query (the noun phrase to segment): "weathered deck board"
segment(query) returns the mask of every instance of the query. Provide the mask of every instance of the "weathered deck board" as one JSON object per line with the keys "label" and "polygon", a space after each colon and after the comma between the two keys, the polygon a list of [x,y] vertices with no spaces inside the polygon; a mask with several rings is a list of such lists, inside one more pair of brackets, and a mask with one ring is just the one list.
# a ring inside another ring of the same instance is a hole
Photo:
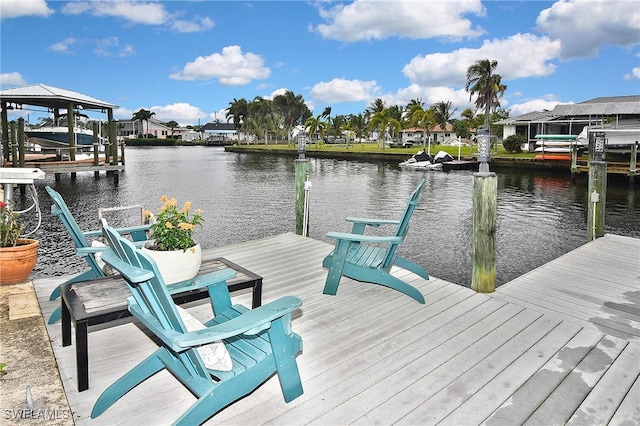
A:
{"label": "weathered deck board", "polygon": [[[609,421],[613,424],[640,423],[640,386],[639,345],[627,341],[636,339],[640,271],[632,269],[640,246],[636,240],[606,236],[604,249],[596,240],[561,258],[566,264],[556,260],[487,295],[433,277],[428,281],[406,271],[396,269],[393,273],[414,284],[425,296],[425,306],[400,293],[379,286],[345,280],[334,297],[321,294],[327,272],[321,268],[321,260],[332,248],[326,243],[290,234],[286,234],[204,252],[207,257],[223,256],[263,276],[263,303],[290,293],[303,299],[302,309],[294,315],[293,329],[303,337],[304,352],[298,359],[305,394],[288,404],[283,402],[276,377],[269,380],[252,394],[223,410],[207,423],[214,424],[493,424],[556,423],[595,424]],[[93,330],[89,335],[90,389],[79,394],[76,389],[74,347],[61,348],[59,324],[48,327],[64,386],[78,425],[169,424],[196,399],[166,372],[161,372],[125,396],[94,421],[88,418],[94,402],[103,389],[155,349],[155,342],[133,321],[123,321],[121,326]],[[60,303],[47,301],[49,292],[62,279],[45,279],[34,282],[45,317]],[[195,316],[205,318],[211,314],[209,306],[197,301],[188,308]],[[617,333],[628,327],[629,340],[603,334],[605,321]],[[249,306],[251,293],[234,294],[234,300]],[[621,248],[626,254],[616,256],[610,252]],[[604,281],[607,293],[596,291]],[[591,256],[608,264],[598,266]],[[545,277],[547,265],[552,278]]]}
{"label": "weathered deck board", "polygon": [[543,312],[618,337],[640,344],[640,240],[632,238],[607,234],[534,270],[499,287],[495,293],[495,297]]}

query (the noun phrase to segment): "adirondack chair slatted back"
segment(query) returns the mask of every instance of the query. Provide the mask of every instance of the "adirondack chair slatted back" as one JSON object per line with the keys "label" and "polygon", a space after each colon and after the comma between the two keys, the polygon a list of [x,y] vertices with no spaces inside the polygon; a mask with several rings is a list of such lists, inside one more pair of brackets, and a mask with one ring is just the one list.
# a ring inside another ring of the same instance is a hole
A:
{"label": "adirondack chair slatted back", "polygon": [[[226,281],[236,273],[230,268],[200,275],[196,279],[172,285],[171,291],[179,292],[207,287],[215,317],[203,324],[190,324],[192,319],[179,313],[153,260],[133,243],[103,222],[103,233],[110,247],[102,256],[106,263],[118,270],[128,284],[132,294],[128,301],[130,311],[161,341],[157,349],[104,390],[95,403],[90,417],[97,417],[132,389],[162,370],[167,370],[198,399],[175,421],[177,425],[201,424],[221,410],[254,391],[276,373],[285,402],[291,401],[304,393],[295,357],[302,351],[302,340],[291,328],[292,312],[300,307],[303,301],[293,296],[285,296],[252,310],[240,305],[232,305]],[[224,350],[222,357],[231,363],[212,363],[211,344]],[[198,330],[188,332],[185,321],[189,327]]]}
{"label": "adirondack chair slatted back", "polygon": [[[412,193],[400,219],[396,220],[368,218],[348,217],[347,220],[353,223],[352,233],[328,232],[327,236],[336,240],[336,244],[333,251],[323,259],[323,265],[328,271],[323,293],[336,296],[341,277],[346,277],[359,281],[382,285],[399,291],[411,297],[420,303],[425,303],[424,297],[419,290],[391,273],[391,269],[395,266],[410,271],[423,278],[428,280],[429,276],[426,270],[421,266],[401,256],[396,253],[397,247],[402,244],[407,234],[410,219],[421,200],[421,191],[426,179],[422,179]],[[396,226],[393,236],[386,235],[365,235],[366,226],[377,227],[382,226]]]}
{"label": "adirondack chair slatted back", "polygon": [[[395,236],[401,237],[403,242],[407,234],[409,227],[410,220],[416,207],[420,204],[422,198],[421,191],[426,179],[422,179],[412,193],[408,201],[400,220],[400,222],[396,230]],[[389,248],[383,262],[383,268],[386,268],[393,264],[394,257],[399,244],[394,243],[389,245]]]}
{"label": "adirondack chair slatted back", "polygon": [[[130,303],[130,308],[136,309],[153,318],[150,320],[157,323],[156,334],[160,331],[185,333],[187,330],[179,315],[172,299],[154,261],[141,250],[136,249],[135,245],[121,235],[114,229],[106,225],[106,221],[102,218],[103,234],[114,254],[121,260],[134,267],[153,272],[153,277],[147,281],[134,284],[125,279],[131,292],[134,303]],[[184,367],[192,373],[207,379],[209,374],[201,358],[195,349],[190,349],[182,353],[176,354],[180,359]],[[105,261],[109,263],[111,253],[107,252],[104,256]]]}
{"label": "adirondack chair slatted back", "polygon": [[[51,213],[59,218],[67,230],[76,248],[89,248],[91,245],[85,236],[75,220],[66,203],[60,194],[49,186],[44,187],[54,203],[51,207]],[[88,254],[84,256],[90,267],[95,278],[104,276],[104,274],[97,262],[93,254]]]}

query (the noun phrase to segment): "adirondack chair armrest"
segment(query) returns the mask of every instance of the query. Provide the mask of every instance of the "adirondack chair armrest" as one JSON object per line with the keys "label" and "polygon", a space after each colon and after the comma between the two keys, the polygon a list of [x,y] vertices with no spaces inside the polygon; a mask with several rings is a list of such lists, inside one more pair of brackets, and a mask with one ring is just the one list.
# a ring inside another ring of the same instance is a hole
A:
{"label": "adirondack chair armrest", "polygon": [[403,238],[399,236],[377,236],[345,233],[333,232],[329,232],[325,236],[338,240],[349,241],[353,242],[376,243],[394,243],[399,244],[403,242]]}
{"label": "adirondack chair armrest", "polygon": [[125,279],[132,283],[139,283],[147,281],[151,279],[155,276],[153,272],[133,266],[119,258],[111,249],[110,249],[103,252],[102,259],[108,264],[118,270]]}
{"label": "adirondack chair armrest", "polygon": [[363,223],[363,224],[376,227],[380,225],[396,225],[400,224],[400,220],[388,219],[375,219],[367,218],[351,217],[347,217],[345,220],[349,222],[358,223]]}
{"label": "adirondack chair armrest", "polygon": [[181,351],[194,347],[235,336],[242,334],[255,334],[270,327],[271,323],[276,320],[290,314],[301,306],[302,302],[299,298],[292,296],[286,296],[257,308],[246,312],[239,316],[222,323],[211,326],[205,329],[182,334],[176,333],[172,340],[174,350]]}
{"label": "adirondack chair armrest", "polygon": [[376,228],[382,225],[393,225],[398,226],[401,221],[389,219],[376,219],[366,218],[352,217],[348,217],[345,219],[349,222],[353,223],[351,231],[352,234],[364,234],[367,226],[370,226]]}
{"label": "adirondack chair armrest", "polygon": [[[76,256],[85,256],[88,254],[97,253],[101,253],[110,250],[109,246],[106,245],[102,246],[80,247],[76,248]],[[142,247],[146,242],[146,241],[131,242],[138,248]]]}
{"label": "adirondack chair armrest", "polygon": [[[217,283],[221,283],[236,276],[236,271],[235,270],[228,268],[200,275],[192,279],[168,285],[167,288],[171,295],[178,293],[210,286]],[[228,289],[226,289],[226,283],[225,288],[228,294]]]}
{"label": "adirondack chair armrest", "polygon": [[[145,231],[145,232],[149,230],[151,225],[138,225],[138,226],[115,228],[118,233],[122,235],[127,235],[132,233],[141,231]],[[97,237],[102,236],[102,230],[90,230],[92,231],[86,231],[81,233],[86,237]]]}

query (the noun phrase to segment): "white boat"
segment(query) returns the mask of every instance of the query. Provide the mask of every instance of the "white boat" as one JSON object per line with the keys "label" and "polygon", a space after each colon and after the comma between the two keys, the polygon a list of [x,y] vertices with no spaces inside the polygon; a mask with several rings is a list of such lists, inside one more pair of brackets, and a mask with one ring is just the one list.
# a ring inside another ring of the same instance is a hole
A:
{"label": "white boat", "polygon": [[407,160],[399,163],[399,166],[405,168],[419,170],[442,170],[444,162],[453,161],[453,157],[445,151],[440,151],[434,156],[428,154],[423,151],[419,151]]}
{"label": "white boat", "polygon": [[[28,139],[28,143],[36,144],[43,148],[61,148],[68,147],[69,143],[69,138],[68,127],[64,126],[45,126],[42,127],[27,129],[24,132]],[[93,144],[93,133],[91,130],[80,128],[74,128],[74,135],[76,146],[82,146],[91,147]]]}

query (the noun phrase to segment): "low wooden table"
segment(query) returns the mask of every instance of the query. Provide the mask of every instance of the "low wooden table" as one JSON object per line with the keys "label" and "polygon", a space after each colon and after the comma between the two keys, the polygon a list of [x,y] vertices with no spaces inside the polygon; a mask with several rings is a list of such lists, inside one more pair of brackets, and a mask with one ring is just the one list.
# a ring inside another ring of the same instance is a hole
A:
{"label": "low wooden table", "polygon": [[[62,346],[71,346],[71,324],[75,326],[77,379],[79,392],[83,391],[89,388],[88,349],[88,327],[105,323],[130,316],[126,299],[131,295],[126,283],[120,276],[110,276],[82,282],[65,284],[61,286],[61,306]],[[261,306],[262,286],[262,277],[251,272],[224,258],[216,258],[209,260],[203,261],[199,274],[210,273],[221,269],[230,268],[236,271],[236,277],[226,281],[230,292],[246,289],[252,289],[252,309]],[[176,294],[172,296],[176,304],[182,304],[203,299],[208,297],[207,287]]]}

